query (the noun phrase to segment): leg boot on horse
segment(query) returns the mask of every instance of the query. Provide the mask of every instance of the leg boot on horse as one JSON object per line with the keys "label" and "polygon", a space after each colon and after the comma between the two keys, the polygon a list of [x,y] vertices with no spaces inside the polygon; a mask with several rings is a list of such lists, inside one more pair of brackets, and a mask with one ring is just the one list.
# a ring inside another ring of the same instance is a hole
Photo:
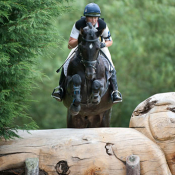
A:
{"label": "leg boot on horse", "polygon": [[92,84],[92,100],[91,98],[92,103],[96,105],[100,103],[101,99],[100,93],[100,89],[102,86],[102,85],[99,80],[94,80]]}
{"label": "leg boot on horse", "polygon": [[72,76],[73,90],[73,99],[72,103],[70,107],[70,111],[72,115],[73,116],[77,115],[81,109],[81,104],[80,106],[81,101],[81,97],[80,93],[81,89],[81,77],[77,74],[76,74]]}
{"label": "leg boot on horse", "polygon": [[111,95],[112,95],[112,99],[113,103],[122,102],[122,96],[120,92],[118,90],[117,79],[116,74],[116,70],[114,69],[111,71],[112,75],[110,79],[110,81],[113,91]]}

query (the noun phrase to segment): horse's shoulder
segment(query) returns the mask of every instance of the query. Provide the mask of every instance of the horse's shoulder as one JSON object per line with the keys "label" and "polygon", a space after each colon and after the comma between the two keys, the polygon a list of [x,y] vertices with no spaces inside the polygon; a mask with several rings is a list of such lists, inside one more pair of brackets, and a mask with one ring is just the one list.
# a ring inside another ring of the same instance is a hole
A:
{"label": "horse's shoulder", "polygon": [[70,60],[69,66],[77,66],[80,62],[80,60],[77,54],[75,54],[74,57],[73,56]]}
{"label": "horse's shoulder", "polygon": [[81,65],[80,61],[81,61],[79,57],[75,54],[72,58],[71,57],[67,66],[67,69],[65,73],[66,77],[68,74],[73,74],[78,71],[79,68],[80,70],[80,63]]}
{"label": "horse's shoulder", "polygon": [[100,55],[99,58],[104,66],[105,66],[106,69],[109,69],[109,63],[107,59],[102,55]]}
{"label": "horse's shoulder", "polygon": [[111,76],[110,69],[110,65],[108,60],[102,55],[100,55],[99,58],[102,64],[105,68],[105,72],[108,80]]}

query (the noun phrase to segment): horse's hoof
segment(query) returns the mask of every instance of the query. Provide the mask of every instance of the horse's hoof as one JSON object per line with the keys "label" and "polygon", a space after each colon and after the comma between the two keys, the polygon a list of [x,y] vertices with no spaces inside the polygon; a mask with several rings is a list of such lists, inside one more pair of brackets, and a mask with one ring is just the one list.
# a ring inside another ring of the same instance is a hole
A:
{"label": "horse's hoof", "polygon": [[70,111],[72,115],[73,116],[78,115],[79,111],[81,110],[81,106],[80,105],[76,106],[73,104],[72,103],[70,107]]}
{"label": "horse's hoof", "polygon": [[101,98],[98,94],[96,97],[95,95],[92,99],[92,104],[97,105],[100,103],[101,99]]}

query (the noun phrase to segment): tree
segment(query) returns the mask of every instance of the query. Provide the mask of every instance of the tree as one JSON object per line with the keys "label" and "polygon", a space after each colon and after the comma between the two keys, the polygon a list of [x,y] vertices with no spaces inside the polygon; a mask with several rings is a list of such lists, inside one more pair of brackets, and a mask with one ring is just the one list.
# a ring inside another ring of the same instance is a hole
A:
{"label": "tree", "polygon": [[175,62],[174,58],[175,56],[174,50],[175,40],[173,29],[175,25],[172,21],[175,20],[175,3],[173,0],[165,1],[161,1],[157,0],[153,1],[146,1],[142,2],[138,0],[124,1],[114,1],[103,7],[109,13],[105,13],[110,19],[110,27],[113,39],[115,41],[111,49],[112,57],[116,60],[114,60],[117,70],[119,82],[119,86],[123,95],[123,102],[120,106],[120,109],[116,107],[113,111],[116,117],[112,118],[114,123],[118,122],[118,126],[124,126],[128,125],[130,116],[135,107],[142,101],[157,93],[168,92],[174,91],[175,85],[174,86],[175,74],[173,70]]}
{"label": "tree", "polygon": [[[0,138],[5,137],[3,138],[8,139],[19,136],[15,132],[16,129],[30,129],[37,128],[36,124],[31,117],[29,117],[26,111],[29,107],[28,104],[31,91],[34,86],[34,79],[42,74],[38,71],[37,71],[36,67],[38,60],[38,56],[47,54],[48,58],[50,54],[48,49],[52,47],[58,46],[59,42],[58,38],[59,34],[57,28],[53,24],[54,18],[62,14],[68,7],[62,4],[65,0],[24,0],[2,0],[0,3],[0,117]],[[24,123],[23,125],[19,126],[16,124],[16,120],[20,118],[22,119],[26,117],[28,124]]]}
{"label": "tree", "polygon": [[[175,74],[174,70],[175,58],[174,46],[175,44],[174,31],[175,23],[171,22],[175,20],[175,4],[173,0],[165,1],[156,0],[152,1],[128,0],[119,0],[106,2],[102,0],[96,0],[95,2],[101,7],[101,16],[109,27],[113,41],[113,45],[109,48],[117,73],[118,85],[123,97],[123,102],[119,104],[114,105],[112,115],[111,126],[117,126],[128,127],[130,118],[134,109],[140,102],[157,93],[174,91],[175,85]],[[93,1],[77,0],[71,4],[71,13],[66,13],[57,19],[57,25],[58,29],[65,41],[61,43],[61,49],[55,50],[51,61],[44,57],[42,59],[41,69],[49,78],[44,78],[43,82],[39,81],[39,90],[37,89],[33,90],[33,95],[38,99],[38,103],[32,103],[30,114],[37,122],[40,128],[61,128],[66,126],[66,107],[64,107],[62,103],[57,102],[55,99],[51,99],[50,95],[54,87],[58,86],[59,74],[55,73],[56,69],[63,64],[70,50],[67,49],[68,40],[72,26],[83,14],[84,6]]]}

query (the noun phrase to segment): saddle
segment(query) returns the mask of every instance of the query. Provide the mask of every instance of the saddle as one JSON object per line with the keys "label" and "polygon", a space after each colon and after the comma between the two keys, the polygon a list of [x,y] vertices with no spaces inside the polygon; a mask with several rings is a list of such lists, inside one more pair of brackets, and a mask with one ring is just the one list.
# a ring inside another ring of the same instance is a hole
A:
{"label": "saddle", "polygon": [[[110,71],[112,66],[109,60],[105,54],[101,51],[100,52],[100,56],[99,54],[100,59],[102,59],[107,71],[106,73],[107,79],[108,80],[109,80],[111,76],[111,72]],[[69,54],[69,55],[63,67],[64,69],[64,75],[67,76],[67,70],[71,59],[77,54],[78,50],[78,48],[75,48],[73,52]]]}

